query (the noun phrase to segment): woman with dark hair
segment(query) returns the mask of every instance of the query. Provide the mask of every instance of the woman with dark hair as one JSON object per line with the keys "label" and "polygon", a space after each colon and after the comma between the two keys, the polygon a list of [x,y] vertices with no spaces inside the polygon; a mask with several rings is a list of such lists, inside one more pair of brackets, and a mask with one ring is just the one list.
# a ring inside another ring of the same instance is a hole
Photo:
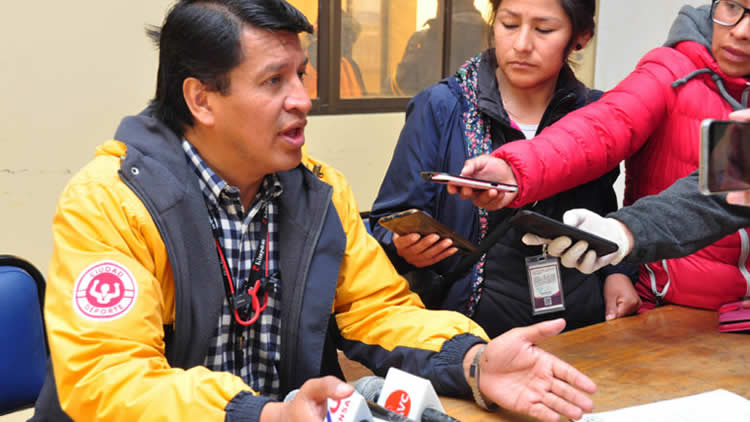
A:
{"label": "woman with dark hair", "polygon": [[[452,76],[418,94],[408,105],[406,121],[378,196],[372,208],[371,223],[374,233],[400,272],[410,275],[414,288],[431,307],[461,311],[479,322],[492,337],[512,328],[555,317],[564,317],[572,329],[605,320],[621,316],[634,312],[639,304],[629,274],[635,272],[633,267],[611,267],[590,276],[560,267],[556,279],[534,265],[542,260],[542,248],[521,244],[522,231],[510,228],[468,272],[452,282],[446,292],[436,292],[443,276],[452,273],[461,262],[450,240],[415,234],[398,236],[377,225],[377,220],[388,214],[411,208],[422,209],[476,244],[512,215],[508,210],[489,212],[449,194],[437,184],[423,182],[420,171],[442,171],[458,174],[466,159],[486,153],[505,144],[523,142],[568,113],[598,98],[602,92],[590,90],[577,80],[567,62],[570,52],[582,49],[594,34],[595,0],[492,0],[492,27],[494,47],[471,59]],[[566,209],[584,207],[603,213],[616,210],[616,199],[612,184],[619,173],[615,169],[599,179],[537,202],[530,209],[559,220]]]}
{"label": "woman with dark hair", "polygon": [[[519,183],[519,194],[491,199],[478,197],[476,202],[494,209],[506,205],[519,206],[587,181],[607,171],[624,159],[627,173],[624,204],[628,205],[645,196],[657,194],[698,168],[700,125],[705,118],[726,119],[730,112],[747,108],[750,84],[750,0],[714,0],[712,4],[700,7],[684,6],[672,26],[666,44],[649,52],[639,62],[636,69],[607,94],[602,100],[571,115],[532,141],[522,145],[505,145],[492,154],[501,159],[485,157],[468,163],[465,172],[476,176]],[[744,228],[707,247],[682,258],[660,260],[642,266],[636,287],[643,303],[642,312],[666,303],[717,310],[722,304],[750,295],[750,233]],[[567,263],[586,272],[594,271],[602,263],[592,255],[587,259]],[[687,231],[706,222],[699,219],[682,229]],[[573,250],[583,253],[586,248],[582,243]],[[555,145],[554,155],[547,149]],[[628,252],[620,250],[620,258]],[[586,224],[583,219],[575,224]]]}

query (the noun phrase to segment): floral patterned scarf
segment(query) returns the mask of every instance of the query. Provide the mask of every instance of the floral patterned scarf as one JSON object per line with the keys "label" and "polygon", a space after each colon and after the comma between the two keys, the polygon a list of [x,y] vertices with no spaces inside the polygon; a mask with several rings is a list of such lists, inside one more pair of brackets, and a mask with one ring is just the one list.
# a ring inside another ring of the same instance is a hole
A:
{"label": "floral patterned scarf", "polygon": [[[466,62],[457,72],[455,76],[462,93],[466,112],[463,113],[461,122],[469,158],[490,153],[492,144],[491,137],[490,120],[486,120],[480,111],[478,105],[479,75],[479,67],[481,58],[481,54]],[[480,258],[474,267],[472,281],[472,292],[464,312],[470,318],[474,313],[482,293],[486,256],[486,252]],[[480,243],[488,233],[488,213],[486,209],[478,208],[480,227],[480,234],[479,239]]]}

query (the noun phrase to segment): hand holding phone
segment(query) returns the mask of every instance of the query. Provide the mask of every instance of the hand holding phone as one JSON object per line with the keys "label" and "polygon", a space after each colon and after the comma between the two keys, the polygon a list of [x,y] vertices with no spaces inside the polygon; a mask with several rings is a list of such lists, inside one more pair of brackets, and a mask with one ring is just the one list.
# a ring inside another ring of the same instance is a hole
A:
{"label": "hand holding phone", "polygon": [[594,250],[600,257],[618,251],[618,245],[614,242],[578,228],[574,226],[568,225],[538,213],[527,210],[521,210],[511,218],[511,223],[521,228],[525,231],[547,239],[554,239],[561,236],[569,237],[574,245],[578,241],[583,240],[587,242],[590,249]]}
{"label": "hand holding phone", "polygon": [[422,211],[417,209],[410,209],[380,218],[378,222],[380,225],[400,235],[407,235],[413,233],[417,233],[423,236],[432,234],[436,234],[442,238],[448,238],[452,240],[454,246],[458,249],[459,253],[468,254],[472,253],[478,249],[475,245],[452,230]]}
{"label": "hand holding phone", "polygon": [[[518,225],[527,232],[522,239],[523,243],[530,245],[548,245],[548,253],[553,256],[559,256],[563,266],[577,269],[583,273],[590,274],[607,265],[617,265],[632,249],[632,236],[625,225],[614,219],[602,217],[595,213],[585,209],[574,209],[566,212],[563,218],[565,223],[560,222],[530,211],[521,211],[512,218],[511,222]],[[584,240],[588,246],[584,248],[578,244]],[[601,237],[606,235],[609,239]]]}
{"label": "hand holding phone", "polygon": [[484,180],[446,173],[444,172],[436,172],[426,171],[421,173],[422,178],[427,181],[444,184],[469,187],[473,189],[483,190],[492,189],[511,192],[515,192],[519,189],[517,186],[509,184]]}

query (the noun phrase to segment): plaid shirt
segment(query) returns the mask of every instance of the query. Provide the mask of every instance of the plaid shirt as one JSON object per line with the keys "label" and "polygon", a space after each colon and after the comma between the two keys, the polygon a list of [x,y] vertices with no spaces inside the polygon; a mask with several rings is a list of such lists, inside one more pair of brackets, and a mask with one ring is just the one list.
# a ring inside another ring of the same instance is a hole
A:
{"label": "plaid shirt", "polygon": [[[260,243],[259,237],[265,235],[262,220],[266,211],[268,216],[268,275],[278,271],[279,256],[278,247],[278,211],[277,198],[281,195],[283,188],[277,176],[273,174],[265,178],[248,211],[244,212],[238,188],[229,185],[204,162],[196,150],[187,140],[183,139],[182,146],[197,176],[210,216],[219,228],[219,240],[236,290],[249,278],[252,264]],[[280,299],[281,295],[279,282],[268,296],[268,305],[256,322],[249,326],[242,326],[234,321],[234,316],[225,296],[219,321],[211,341],[204,365],[210,370],[230,372],[240,377],[258,393],[279,399],[280,381],[278,370],[280,359]],[[206,281],[208,283],[215,283],[217,288],[227,289],[223,277]]]}

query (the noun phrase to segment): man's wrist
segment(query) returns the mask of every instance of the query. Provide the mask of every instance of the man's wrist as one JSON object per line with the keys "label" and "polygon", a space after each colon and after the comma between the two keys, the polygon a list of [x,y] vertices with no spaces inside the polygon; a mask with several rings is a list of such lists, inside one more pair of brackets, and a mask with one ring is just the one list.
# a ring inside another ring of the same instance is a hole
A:
{"label": "man's wrist", "polygon": [[622,238],[622,249],[619,254],[621,260],[625,257],[630,254],[634,246],[634,238],[632,233],[628,226],[620,220],[613,218],[613,219],[619,226],[621,230]]}
{"label": "man's wrist", "polygon": [[487,345],[482,343],[478,348],[471,361],[468,373],[468,379],[472,392],[473,397],[478,406],[486,410],[491,411],[495,410],[499,407],[490,400],[481,392],[480,387],[481,368],[482,355]]}

